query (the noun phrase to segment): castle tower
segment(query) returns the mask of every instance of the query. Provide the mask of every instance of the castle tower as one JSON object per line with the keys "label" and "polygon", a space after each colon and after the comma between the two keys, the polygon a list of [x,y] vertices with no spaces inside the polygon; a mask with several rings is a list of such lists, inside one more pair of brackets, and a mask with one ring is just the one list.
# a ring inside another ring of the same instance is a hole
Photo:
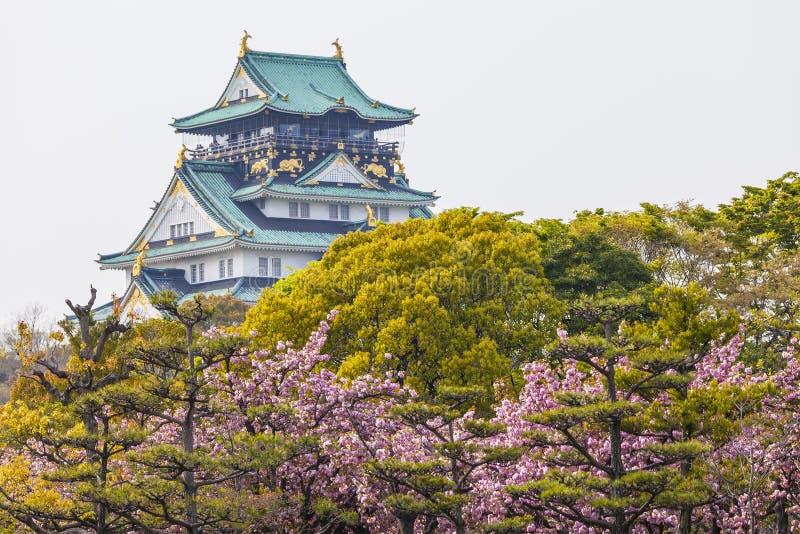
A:
{"label": "castle tower", "polygon": [[184,140],[168,188],[139,233],[123,251],[99,256],[100,268],[125,271],[127,288],[120,302],[125,310],[144,317],[157,315],[146,297],[159,290],[173,290],[185,299],[197,294],[229,294],[253,304],[262,289],[311,261],[319,259],[334,239],[351,231],[367,231],[378,223],[430,217],[435,194],[411,189],[402,164],[403,128],[417,116],[413,110],[398,108],[368,97],[348,74],[337,38],[333,58],[252,51],[248,46],[249,33],[244,33],[236,66],[223,93],[211,108],[173,121],[172,125]]}

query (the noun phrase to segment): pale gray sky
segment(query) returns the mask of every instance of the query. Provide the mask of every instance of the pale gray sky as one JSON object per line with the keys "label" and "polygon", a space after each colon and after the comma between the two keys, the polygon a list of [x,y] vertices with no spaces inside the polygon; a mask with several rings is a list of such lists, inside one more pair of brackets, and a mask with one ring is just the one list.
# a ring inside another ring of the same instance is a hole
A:
{"label": "pale gray sky", "polygon": [[712,206],[738,194],[741,184],[758,184],[797,167],[800,144],[800,68],[797,33],[800,3],[791,1],[628,1],[354,2],[202,1],[73,2],[29,0],[5,4],[0,21],[0,100],[4,108],[0,130],[2,259],[0,263],[0,320],[34,301],[56,313],[64,311],[63,298],[86,300],[89,282],[99,288],[102,300],[124,289],[122,273],[98,271],[95,253],[122,250],[141,228],[170,179],[178,144],[168,124],[170,117],[191,114],[214,104],[232,71],[242,30],[249,30],[253,49],[329,55],[333,38],[340,37],[350,73],[370,96],[399,106],[416,107],[422,116],[407,130],[404,159],[413,186],[442,193],[438,209],[473,204],[489,210],[525,211],[527,219],[546,217],[570,218],[575,210],[599,207],[618,210],[635,209],[640,201],[670,203],[688,198]]}

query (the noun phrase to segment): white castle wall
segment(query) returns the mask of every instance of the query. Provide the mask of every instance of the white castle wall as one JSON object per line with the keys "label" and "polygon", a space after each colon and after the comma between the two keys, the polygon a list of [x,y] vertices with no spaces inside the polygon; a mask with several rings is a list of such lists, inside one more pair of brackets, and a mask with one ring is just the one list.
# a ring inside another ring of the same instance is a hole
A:
{"label": "white castle wall", "polygon": [[[259,276],[259,258],[281,258],[282,278],[303,267],[308,263],[321,258],[322,253],[255,250],[237,248],[225,252],[188,257],[183,259],[160,262],[149,262],[145,258],[145,265],[157,268],[176,268],[185,270],[186,281],[190,281],[190,265],[204,263],[204,282],[220,280],[219,271],[219,260],[226,260],[225,278],[232,278],[244,276]],[[227,259],[233,259],[233,275],[229,276],[227,272]],[[126,268],[126,286],[131,283],[131,270]],[[272,275],[271,270],[268,275]]]}
{"label": "white castle wall", "polygon": [[194,234],[198,234],[213,231],[213,228],[204,212],[199,209],[194,205],[194,201],[189,199],[183,193],[179,193],[175,196],[166,200],[159,209],[158,222],[150,235],[146,236],[146,241],[156,241],[170,239],[170,226],[174,224],[180,224],[189,222],[193,222],[194,230]]}
{"label": "white castle wall", "polygon": [[[253,201],[266,216],[280,218],[289,218],[289,200],[270,198],[266,198],[264,205],[264,209],[260,209],[260,200]],[[325,202],[309,202],[310,219],[319,220],[330,220],[329,203]],[[409,216],[409,208],[404,206],[390,206],[389,222],[400,222],[406,220]],[[350,221],[357,221],[367,219],[366,204],[348,204],[350,207]],[[378,215],[378,205],[372,205],[376,218]]]}

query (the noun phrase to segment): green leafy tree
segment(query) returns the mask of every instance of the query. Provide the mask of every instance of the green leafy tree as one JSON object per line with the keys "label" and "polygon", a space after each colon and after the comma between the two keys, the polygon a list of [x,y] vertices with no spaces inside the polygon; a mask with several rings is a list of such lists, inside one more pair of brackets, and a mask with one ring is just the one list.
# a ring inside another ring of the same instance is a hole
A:
{"label": "green leafy tree", "polygon": [[639,321],[629,325],[636,336],[650,336],[665,340],[673,350],[683,350],[699,353],[705,352],[713,341],[733,336],[738,330],[741,320],[735,312],[720,309],[714,306],[713,300],[699,284],[692,282],[683,287],[661,285],[646,294],[645,310],[643,310]]}
{"label": "green leafy tree", "polygon": [[719,231],[717,214],[701,206],[683,202],[672,206],[662,206],[646,203],[641,204],[641,209],[630,212],[608,212],[601,210],[580,213],[569,224],[571,231],[579,234],[599,233],[616,245],[639,256],[652,274],[655,282],[672,286],[683,287],[692,282],[700,283],[704,287],[710,282],[716,266],[725,254],[725,243]]}
{"label": "green leafy tree", "polygon": [[777,179],[768,181],[765,187],[745,186],[742,195],[719,207],[719,227],[730,250],[728,260],[719,266],[714,289],[719,296],[720,304],[747,316],[752,322],[746,353],[754,365],[763,362],[768,366],[777,363],[777,356],[789,343],[792,333],[800,330],[800,317],[798,313],[797,298],[800,287],[800,189],[800,176],[793,171]]}
{"label": "green leafy tree", "polygon": [[726,239],[748,258],[757,259],[768,257],[778,250],[797,250],[800,246],[800,176],[795,172],[790,172],[777,179],[768,181],[766,187],[745,186],[743,196],[735,198],[729,203],[720,206],[720,213],[727,224]]}
{"label": "green leafy tree", "polygon": [[[411,220],[397,224],[381,225],[370,233],[353,233],[336,240],[322,259],[263,293],[257,305],[248,313],[245,329],[259,331],[258,343],[267,347],[284,337],[297,343],[331,309],[339,310],[326,348],[341,365],[340,372],[348,377],[389,368],[405,373],[407,383],[426,395],[434,396],[439,384],[457,386],[480,385],[486,393],[485,405],[491,400],[493,382],[511,376],[511,370],[526,358],[536,357],[552,336],[562,309],[543,274],[539,256],[539,241],[530,226],[513,221],[513,215],[482,213],[475,209],[464,208],[445,212],[431,220]],[[385,360],[384,353],[392,353],[393,359]]]}
{"label": "green leafy tree", "polygon": [[615,244],[598,230],[594,229],[587,231],[555,221],[543,221],[538,224],[539,234],[544,241],[543,262],[545,275],[552,283],[559,298],[569,301],[577,298],[582,295],[611,294],[623,293],[640,287],[652,281],[652,275],[636,253],[626,250]]}

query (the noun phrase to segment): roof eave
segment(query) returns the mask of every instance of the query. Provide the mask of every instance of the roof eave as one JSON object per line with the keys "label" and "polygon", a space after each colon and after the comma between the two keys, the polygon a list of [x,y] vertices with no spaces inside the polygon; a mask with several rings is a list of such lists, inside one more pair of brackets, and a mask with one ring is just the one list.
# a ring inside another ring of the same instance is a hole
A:
{"label": "roof eave", "polygon": [[418,114],[413,114],[408,110],[410,116],[394,118],[377,117],[363,114],[356,108],[346,105],[333,105],[320,112],[302,111],[298,111],[283,109],[270,103],[265,106],[269,109],[278,112],[296,115],[322,116],[332,111],[343,110],[353,111],[359,117],[366,120],[372,120],[382,122],[395,122],[405,124],[419,116]]}
{"label": "roof eave", "polygon": [[187,131],[211,126],[253,115],[267,109],[283,113],[301,115],[322,116],[334,110],[346,109],[352,111],[359,117],[366,120],[371,120],[388,123],[395,122],[404,124],[420,116],[412,110],[393,106],[377,101],[382,108],[388,111],[398,113],[399,117],[391,118],[371,116],[361,112],[355,107],[344,105],[333,105],[320,112],[298,111],[283,109],[278,105],[272,105],[265,102],[265,105],[252,112],[216,121],[190,126],[184,126],[177,124],[182,120],[196,116],[202,113],[220,108],[224,101],[225,92],[238,71],[240,67],[250,79],[263,93],[268,95],[281,89],[272,86],[261,74],[246,61],[249,56],[258,54],[296,58],[308,58],[320,61],[329,61],[337,64],[358,92],[367,100],[372,100],[350,76],[340,60],[323,56],[312,56],[289,54],[275,54],[264,52],[247,51],[244,57],[238,59],[236,64],[223,91],[214,106],[198,113],[175,120],[169,125],[179,131]]}
{"label": "roof eave", "polygon": [[[238,246],[251,249],[274,250],[300,251],[309,252],[325,252],[328,247],[308,245],[289,245],[274,243],[260,242],[237,238],[232,236],[229,240],[214,246],[170,253],[152,257],[145,257],[146,263],[157,263],[171,260],[183,257],[191,257],[223,251]],[[123,262],[113,263],[105,263],[100,260],[94,260],[100,264],[100,270],[123,270],[132,267],[135,263],[135,259],[131,259]]]}
{"label": "roof eave", "polygon": [[263,243],[252,241],[237,239],[235,244],[242,246],[243,248],[263,250],[279,250],[299,252],[319,252],[323,253],[329,249],[326,245],[325,247],[306,245],[285,245],[270,243]]}
{"label": "roof eave", "polygon": [[[174,122],[169,124],[171,127],[175,128],[177,132],[183,132],[212,126],[230,121],[237,120],[255,115],[264,111],[265,109],[270,107],[263,101],[263,105],[249,112],[219,120],[212,121],[189,126],[183,126],[176,124],[180,121],[186,119],[186,117],[178,119]],[[217,109],[219,107],[213,107],[196,114],[196,115]]]}
{"label": "roof eave", "polygon": [[[148,263],[156,263],[171,260],[180,257],[184,257],[197,256],[203,254],[216,252],[228,249],[238,241],[233,235],[228,240],[212,246],[169,253],[149,257],[145,255],[144,260]],[[106,269],[116,270],[125,269],[133,266],[137,260],[133,259],[111,264],[96,260],[101,265],[100,270],[108,270]],[[164,250],[162,249],[154,249],[157,250]]]}
{"label": "roof eave", "polygon": [[267,187],[262,188],[255,192],[231,198],[240,202],[259,199],[264,194],[271,197],[284,199],[299,198],[310,199],[328,202],[332,202],[337,201],[341,202],[346,201],[365,202],[369,204],[384,205],[409,206],[427,206],[439,199],[438,196],[427,199],[413,200],[404,201],[398,200],[374,199],[366,199],[362,197],[346,197],[319,195],[305,195],[290,193],[285,193],[274,191]]}

